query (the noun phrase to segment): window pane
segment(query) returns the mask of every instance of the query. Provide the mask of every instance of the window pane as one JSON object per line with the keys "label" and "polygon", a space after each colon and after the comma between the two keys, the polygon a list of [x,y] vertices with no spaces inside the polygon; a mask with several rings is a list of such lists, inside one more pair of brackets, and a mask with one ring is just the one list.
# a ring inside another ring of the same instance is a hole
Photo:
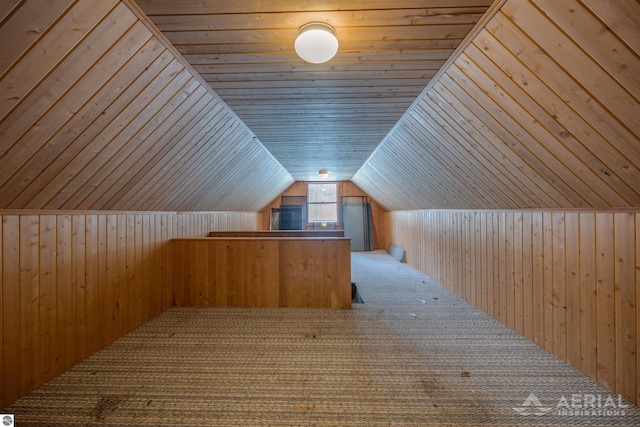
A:
{"label": "window pane", "polygon": [[336,203],[337,201],[337,183],[308,183],[308,203],[319,203],[323,202]]}
{"label": "window pane", "polygon": [[309,208],[308,212],[309,218],[309,222],[318,221],[337,221],[337,207],[336,203],[328,203],[324,204],[309,204]]}

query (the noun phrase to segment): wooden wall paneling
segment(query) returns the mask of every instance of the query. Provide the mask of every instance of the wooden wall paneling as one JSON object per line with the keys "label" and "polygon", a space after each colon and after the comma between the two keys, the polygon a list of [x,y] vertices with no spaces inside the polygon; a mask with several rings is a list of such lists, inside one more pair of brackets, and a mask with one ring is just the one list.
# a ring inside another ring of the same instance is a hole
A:
{"label": "wooden wall paneling", "polygon": [[227,245],[222,239],[214,243],[215,251],[209,251],[209,263],[213,267],[209,270],[214,272],[215,281],[209,280],[209,294],[216,297],[214,298],[210,298],[211,303],[217,305],[228,305],[229,303],[228,299],[227,272],[227,266],[229,265]]}
{"label": "wooden wall paneling", "polygon": [[253,300],[254,304],[266,307],[277,307],[279,298],[278,291],[278,283],[277,258],[278,252],[275,246],[276,242],[272,241],[262,241],[254,243],[254,250],[260,263],[258,268],[255,269],[251,282],[254,284],[262,282],[264,284],[263,292]]}
{"label": "wooden wall paneling", "polygon": [[105,261],[106,279],[103,287],[105,306],[105,312],[102,321],[105,325],[105,335],[103,339],[104,346],[113,341],[117,335],[117,328],[116,324],[117,318],[117,309],[116,305],[117,297],[118,266],[117,259],[118,237],[117,232],[117,215],[113,214],[106,214],[105,243]]}
{"label": "wooden wall paneling", "polygon": [[[173,108],[166,120],[154,129],[152,134],[145,139],[136,150],[136,156],[127,157],[128,162],[122,162],[115,171],[111,172],[109,179],[112,183],[111,187],[93,204],[96,206],[103,206],[110,209],[118,209],[123,203],[123,198],[135,185],[140,183],[142,179],[160,160],[163,154],[170,150],[177,141],[177,137],[193,117],[188,113],[194,110],[202,113],[196,105],[203,100],[206,90],[202,86],[198,87],[196,83],[190,82],[177,94],[173,101],[175,103],[181,97],[185,99],[176,107],[171,104],[167,104],[166,109]],[[143,165],[140,167],[133,167],[133,164]],[[193,87],[194,89],[192,93],[187,92]],[[159,116],[157,121],[163,116]]]}
{"label": "wooden wall paneling", "polygon": [[579,213],[579,236],[580,310],[580,370],[593,379],[597,379],[597,293],[596,270],[596,222],[594,213]]}
{"label": "wooden wall paneling", "polygon": [[298,293],[295,290],[295,285],[297,282],[299,270],[290,268],[293,264],[292,257],[296,254],[301,253],[296,250],[294,241],[294,245],[278,245],[279,257],[279,269],[280,273],[279,277],[280,281],[279,306],[284,307],[296,307],[298,303],[297,297]]}
{"label": "wooden wall paneling", "polygon": [[496,261],[495,257],[493,255],[496,248],[494,248],[494,236],[496,229],[494,226],[494,212],[485,212],[486,224],[485,226],[486,230],[486,267],[487,271],[486,275],[487,289],[487,313],[496,318],[498,318],[495,304],[494,273],[494,265]]}
{"label": "wooden wall paneling", "polygon": [[[479,260],[480,255],[479,248],[479,236],[480,232],[479,227],[479,216],[477,212],[470,212],[470,219],[469,238],[470,258],[469,267],[470,273],[469,277],[470,291],[470,295],[472,303],[477,306],[481,306],[481,296],[480,287],[482,282],[481,279],[481,270]],[[420,214],[420,223],[418,226],[418,230],[423,229],[420,224],[424,224],[424,220]]]}
{"label": "wooden wall paneling", "polygon": [[[471,144],[471,150],[487,153],[482,156],[487,167],[495,166],[496,176],[505,175],[501,180],[506,188],[501,188],[515,204],[505,204],[504,206],[522,207],[531,206],[548,206],[550,202],[540,187],[540,183],[535,183],[536,175],[517,153],[504,148],[506,141],[485,124],[482,118],[482,113],[477,116],[479,108],[474,108],[473,103],[477,102],[471,98],[454,81],[447,78],[448,84],[436,84],[432,90],[433,94],[438,94],[444,101],[449,103],[455,114],[460,115],[459,121],[466,134],[478,141]],[[518,188],[518,192],[510,190],[511,187]]]}
{"label": "wooden wall paneling", "polygon": [[[0,371],[4,372],[4,344],[3,319],[2,310],[4,310],[4,303],[3,305],[4,297],[4,265],[3,248],[4,244],[3,235],[3,218],[0,214]],[[4,408],[4,401],[5,381],[4,376],[0,375],[0,406]]]}
{"label": "wooden wall paneling", "polygon": [[[3,166],[0,170],[0,181],[3,182],[14,173],[21,164],[26,154],[36,152],[48,138],[47,132],[51,132],[60,121],[60,117],[53,117],[44,114],[82,77],[85,70],[89,69],[108,49],[119,37],[123,31],[133,25],[134,19],[128,15],[126,10],[122,6],[116,8],[109,18],[101,22],[98,26],[83,42],[82,46],[72,52],[65,59],[54,71],[47,76],[48,82],[39,85],[24,98],[0,124],[5,137],[1,147]],[[114,31],[106,31],[108,26],[115,27]],[[33,126],[34,123],[41,123],[43,126]],[[56,115],[58,109],[50,110]],[[51,85],[52,80],[57,83]],[[49,124],[55,127],[50,128]]]}
{"label": "wooden wall paneling", "polygon": [[229,263],[226,267],[227,276],[228,296],[229,305],[234,306],[242,306],[246,290],[246,284],[244,280],[244,275],[248,264],[247,261],[247,249],[247,241],[243,241],[236,244],[227,244],[228,259]]}
{"label": "wooden wall paneling", "polygon": [[508,2],[502,8],[503,13],[524,31],[543,49],[557,61],[560,66],[584,87],[588,87],[595,97],[637,136],[640,136],[640,119],[633,113],[638,107],[637,101],[630,97],[623,87],[613,80],[611,75],[598,65],[594,67],[594,61],[582,48],[578,49],[572,40],[549,20],[546,13],[542,15],[530,2]]}
{"label": "wooden wall paneling", "polygon": [[533,320],[533,341],[540,346],[544,347],[545,308],[544,289],[544,231],[543,214],[540,212],[532,212],[532,262],[533,272],[532,270],[533,290],[532,303],[534,315]]}
{"label": "wooden wall paneling", "polygon": [[534,261],[533,244],[533,216],[531,212],[522,212],[522,231],[521,235],[522,241],[522,255],[521,259],[522,267],[522,305],[523,317],[522,321],[523,325],[523,335],[530,340],[534,341],[534,320],[538,317],[539,313],[534,311],[534,293],[533,268]]}
{"label": "wooden wall paneling", "polygon": [[350,250],[348,239],[333,238],[329,239],[292,239],[200,238],[172,240],[172,245],[176,254],[176,269],[174,273],[176,305],[225,306],[249,306],[272,307],[278,306],[299,307],[326,307],[345,308],[350,306],[350,256],[345,256]]}
{"label": "wooden wall paneling", "polygon": [[99,295],[99,289],[98,285],[99,281],[99,255],[100,251],[99,234],[99,220],[98,215],[93,214],[85,215],[85,285],[87,326],[86,345],[86,356],[94,353],[100,348],[98,339],[99,329],[98,323],[99,319],[98,313]]}
{"label": "wooden wall paneling", "polygon": [[614,287],[615,276],[614,269],[615,260],[613,215],[609,213],[596,213],[596,242],[597,254],[596,263],[597,287],[597,380],[609,388],[615,388],[616,382],[615,327],[614,318],[615,314]]}
{"label": "wooden wall paneling", "polygon": [[[489,285],[488,244],[488,230],[489,224],[488,217],[488,213],[484,212],[478,213],[479,225],[479,234],[477,237],[477,248],[478,252],[477,257],[479,264],[476,268],[478,267],[481,275],[479,284],[480,292],[480,303],[478,306],[485,312],[489,313]],[[435,266],[431,266],[430,270],[423,270],[426,271],[434,270]],[[425,248],[425,253],[431,248]],[[429,224],[432,221],[428,221],[425,223]]]}
{"label": "wooden wall paneling", "polygon": [[[476,153],[477,162],[486,166],[494,177],[494,183],[499,191],[504,192],[504,196],[511,201],[503,206],[517,207],[530,206],[533,204],[527,191],[513,192],[510,187],[517,177],[508,175],[517,175],[521,171],[509,164],[509,159],[498,152],[494,146],[493,138],[488,140],[485,134],[487,130],[485,126],[479,123],[477,119],[464,104],[460,103],[455,94],[450,92],[450,89],[436,83],[428,95],[431,101],[441,109],[440,120],[448,120],[450,124],[458,129],[458,141],[464,145],[470,153]],[[520,186],[521,189],[527,186]]]}
{"label": "wooden wall paneling", "polygon": [[[581,180],[565,177],[565,181],[581,192],[579,185],[586,185],[603,200],[607,200],[605,205],[598,198],[590,201],[591,205],[600,206],[625,206],[638,199],[638,194],[632,186],[639,176],[635,167],[624,170],[619,154],[613,150],[599,149],[595,152],[604,153],[597,156],[590,151],[594,147],[603,147],[609,144],[584,121],[566,106],[564,102],[530,71],[514,60],[512,54],[487,32],[482,32],[464,54],[496,82],[515,100],[522,106],[521,114],[513,117],[521,123],[533,122],[537,125],[527,128],[544,154],[548,153],[554,158],[562,159],[565,168]],[[622,172],[628,183],[616,174]],[[511,108],[514,115],[520,109]],[[627,171],[636,171],[635,175]],[[513,75],[519,76],[514,80]],[[546,105],[546,109],[541,104]]]}
{"label": "wooden wall paneling", "polygon": [[158,206],[162,203],[161,195],[168,187],[171,194],[178,190],[175,189],[175,182],[181,175],[183,165],[189,166],[195,152],[206,142],[205,135],[208,133],[215,134],[220,129],[227,124],[229,117],[227,116],[224,121],[219,120],[224,116],[217,116],[225,111],[219,106],[214,104],[213,107],[200,125],[195,121],[195,126],[185,137],[180,138],[183,142],[189,137],[189,144],[182,144],[178,143],[172,146],[172,150],[166,154],[164,158],[168,162],[163,168],[159,162],[150,172],[155,173],[153,180],[145,181],[143,187],[139,189],[135,196],[131,198],[131,207],[134,208],[147,205]]}
{"label": "wooden wall paneling", "polygon": [[[424,268],[424,272],[474,304],[513,328],[552,353],[632,402],[637,399],[638,389],[637,327],[640,320],[634,308],[638,297],[637,286],[639,280],[638,213],[588,210],[582,211],[392,211],[387,214],[390,241],[421,250],[428,259],[417,261],[414,257],[411,262]],[[470,276],[468,268],[476,268]],[[478,287],[482,288],[478,298]]]}
{"label": "wooden wall paneling", "polygon": [[636,350],[638,335],[636,328],[636,301],[635,274],[635,215],[631,213],[614,213],[614,250],[615,254],[614,273],[615,277],[614,286],[615,334],[615,375],[616,381],[615,390],[625,399],[632,401],[636,398],[637,358]]}
{"label": "wooden wall paneling", "polygon": [[[192,184],[195,188],[191,201],[182,199],[182,205],[191,210],[203,210],[204,200],[220,200],[226,203],[238,198],[238,193],[229,190],[243,177],[253,176],[248,167],[249,163],[255,167],[259,153],[256,149],[255,140],[250,134],[238,127],[238,131],[223,139],[225,146],[212,152],[201,172],[200,176],[195,176]],[[238,152],[245,153],[242,163],[238,163]]]}
{"label": "wooden wall paneling", "polygon": [[[0,38],[12,42],[7,44],[0,57],[0,74],[5,74],[15,63],[42,35],[44,29],[48,29],[65,14],[72,2],[68,0],[52,1],[48,8],[38,7],[37,3],[29,3],[20,5],[21,0],[5,1],[0,8],[0,22],[4,21],[0,29]],[[16,9],[8,16],[14,7]],[[16,37],[19,33],[20,37]]]}
{"label": "wooden wall paneling", "polygon": [[553,336],[553,353],[565,361],[567,360],[566,355],[567,324],[566,301],[566,267],[565,214],[555,212],[551,214],[552,240],[552,269],[551,304],[553,312],[554,335]]}
{"label": "wooden wall paneling", "polygon": [[130,303],[130,297],[128,288],[129,274],[129,269],[127,265],[128,260],[127,255],[127,237],[128,233],[127,224],[127,214],[117,214],[115,218],[116,247],[115,252],[115,262],[114,287],[115,299],[113,305],[114,313],[115,331],[114,340],[123,335],[127,324],[127,313],[125,309]]}
{"label": "wooden wall paneling", "polygon": [[108,257],[107,254],[109,245],[108,238],[108,214],[97,215],[97,231],[96,235],[97,253],[97,278],[96,282],[97,300],[97,315],[96,324],[97,322],[96,345],[97,349],[101,349],[109,343],[110,312],[109,293],[107,262]]}
{"label": "wooden wall paneling", "polygon": [[[559,4],[545,0],[535,0],[536,6],[545,11],[545,17],[562,29],[567,36],[598,64],[623,88],[632,94],[640,94],[640,82],[634,72],[633,64],[637,63],[638,57],[629,47],[616,36],[613,31],[587,10],[582,4],[572,0]],[[592,40],[599,40],[595,45]]]}
{"label": "wooden wall paneling", "polygon": [[[626,157],[628,163],[621,168],[614,168],[615,172],[623,176],[627,173],[636,174],[635,170],[640,161],[640,149],[637,144],[638,138],[624,126],[619,126],[611,111],[598,102],[590,102],[595,98],[549,55],[541,54],[540,47],[528,37],[524,37],[525,33],[503,14],[499,13],[487,24],[487,29],[499,39],[527,69],[536,70],[536,74],[554,94],[547,93],[548,99],[536,97],[543,105],[557,97],[567,100],[566,105],[561,104],[560,117],[564,117],[564,121],[578,120],[582,119],[598,132],[589,134],[595,139],[600,134],[624,156],[621,161]],[[608,159],[616,150],[597,149],[597,153]],[[575,135],[585,136],[582,130]]]}
{"label": "wooden wall paneling", "polygon": [[635,52],[640,55],[640,42],[637,38],[637,29],[640,25],[640,13],[633,3],[621,2],[610,3],[602,0],[586,0],[581,3],[592,12],[596,16],[621,39]]}
{"label": "wooden wall paneling", "polygon": [[[171,84],[172,92],[164,105],[160,106],[159,101],[153,101],[158,108],[156,113],[143,128],[138,131],[130,140],[123,143],[114,155],[113,160],[104,165],[94,176],[93,180],[102,179],[99,186],[85,198],[79,206],[94,209],[109,209],[113,207],[106,203],[111,199],[114,192],[123,186],[115,184],[120,181],[128,178],[128,174],[133,174],[133,171],[137,171],[136,164],[145,164],[149,161],[145,157],[149,151],[160,149],[163,138],[168,138],[176,123],[193,105],[188,101],[200,85],[184,70]],[[184,80],[179,80],[180,76],[184,76]],[[205,90],[200,87],[201,93]]]}
{"label": "wooden wall paneling", "polygon": [[21,339],[20,316],[16,314],[16,307],[20,307],[20,270],[14,266],[20,266],[20,217],[16,215],[3,215],[2,219],[3,233],[2,249],[3,261],[3,282],[2,309],[3,341],[2,345],[3,361],[3,396],[5,405],[16,400],[20,395],[21,367]]}
{"label": "wooden wall paneling", "polygon": [[506,253],[508,240],[506,233],[506,212],[498,212],[496,220],[497,229],[494,237],[498,240],[493,242],[498,249],[498,262],[494,272],[497,274],[496,279],[497,288],[498,319],[506,325],[509,317],[507,311],[507,276],[507,255]]}
{"label": "wooden wall paneling", "polygon": [[[3,195],[12,200],[8,207],[17,208],[39,208],[46,204],[59,189],[63,188],[73,176],[74,168],[81,167],[72,160],[89,146],[94,139],[109,139],[108,129],[114,119],[119,122],[118,112],[125,108],[144,88],[150,80],[167,65],[169,55],[151,40],[136,55],[117,71],[109,82],[97,91],[91,100],[74,115],[60,131],[49,140],[50,144],[45,145],[26,162],[15,176],[20,178],[25,182],[16,182],[14,178],[2,186]],[[90,123],[83,123],[83,117],[99,116]],[[48,165],[38,174],[33,173],[37,165]],[[144,73],[140,74],[140,69],[145,69]],[[121,88],[114,92],[114,87]],[[20,192],[15,195],[11,191]],[[156,51],[155,55],[150,53]]]}
{"label": "wooden wall paneling", "polygon": [[[26,2],[2,26],[3,32],[6,25],[8,34],[4,34],[3,40],[11,40],[7,45],[7,57],[3,61],[1,70],[5,77],[0,85],[5,95],[0,103],[0,118],[6,117],[7,113],[16,108],[26,107],[21,101],[47,76],[61,63],[64,58],[80,44],[91,37],[91,32],[105,26],[104,19],[108,15],[122,19],[122,15],[110,15],[124,12],[122,7],[115,11],[116,1],[112,0],[94,4],[87,2],[81,2],[71,6],[71,1],[53,1],[44,8],[37,2]],[[41,26],[44,22],[37,17],[41,14],[50,24]],[[61,83],[60,89],[64,93],[67,81]],[[66,77],[70,78],[77,74],[73,73]],[[25,25],[30,19],[34,20]],[[76,73],[82,72],[80,68]]]}
{"label": "wooden wall paneling", "polygon": [[[139,37],[144,35],[141,27],[133,27],[128,37],[120,41],[92,66],[87,71],[60,99],[55,107],[50,109],[44,116],[38,119],[39,125],[47,128],[47,133],[36,136],[27,132],[20,141],[29,141],[35,139],[43,139],[34,157],[23,156],[16,168],[20,168],[14,176],[4,182],[3,193],[11,203],[5,206],[21,208],[37,190],[48,182],[38,176],[37,171],[46,169],[49,177],[55,176],[55,171],[65,165],[51,165],[56,157],[73,158],[73,153],[67,150],[78,150],[80,142],[88,140],[92,133],[82,134],[80,130],[89,124],[95,130],[96,124],[91,122],[87,123],[87,117],[100,116],[119,92],[112,85],[133,78],[117,72],[115,76],[104,71],[124,69],[134,76],[141,72],[126,63],[132,53],[126,51],[132,49],[133,53],[142,56],[142,50],[148,37]],[[29,192],[22,194],[27,185],[31,188]],[[145,67],[136,61],[131,61],[139,67]],[[76,114],[68,114],[71,110]],[[158,55],[152,51],[151,55]]]}
{"label": "wooden wall paneling", "polygon": [[[475,181],[476,177],[471,175],[472,172],[462,166],[458,166],[458,162],[449,155],[441,145],[440,141],[432,134],[430,127],[426,127],[415,120],[407,120],[403,125],[407,135],[403,140],[404,150],[399,150],[394,153],[396,163],[406,165],[415,165],[417,161],[426,166],[419,172],[422,176],[428,173],[431,178],[429,182],[440,182],[440,198],[455,200],[454,194],[458,194],[474,206],[480,206],[484,207],[482,195],[477,187],[469,184]],[[406,186],[419,186],[418,182],[412,177],[414,170],[404,167],[401,172],[404,177]],[[423,143],[424,139],[432,143]],[[417,141],[414,143],[406,143],[409,141]],[[438,171],[446,171],[439,175]],[[426,153],[421,156],[421,152]],[[413,190],[409,187],[408,191]]]}
{"label": "wooden wall paneling", "polygon": [[37,215],[20,216],[20,224],[19,243],[20,247],[19,256],[19,299],[19,320],[20,340],[19,344],[20,352],[20,376],[19,391],[22,396],[35,386],[35,380],[38,375],[35,370],[38,366],[37,356],[40,346],[38,338],[39,332],[38,309],[37,303],[39,290],[38,271],[38,252],[39,222]]}
{"label": "wooden wall paneling", "polygon": [[13,10],[19,7],[20,0],[8,0],[0,4],[0,20],[4,20],[12,11]]}
{"label": "wooden wall paneling", "polygon": [[181,153],[189,146],[189,142],[193,141],[194,135],[207,132],[210,127],[216,122],[211,119],[222,110],[222,106],[211,98],[208,93],[204,93],[193,106],[192,110],[181,119],[175,126],[178,131],[175,135],[171,133],[172,138],[155,153],[154,157],[138,170],[135,175],[122,185],[120,189],[108,203],[118,209],[133,209],[140,198],[156,185],[163,175],[163,170],[172,168],[182,157]]}
{"label": "wooden wall paneling", "polygon": [[39,219],[39,303],[39,311],[38,315],[40,343],[39,350],[39,359],[40,365],[37,371],[38,375],[35,384],[43,384],[52,377],[56,369],[54,362],[57,345],[57,312],[56,308],[57,288],[56,284],[57,280],[57,223],[55,215],[42,215]]}
{"label": "wooden wall paneling", "polygon": [[[483,119],[485,124],[507,144],[503,146],[503,151],[512,150],[532,169],[535,170],[536,174],[546,181],[543,185],[546,191],[556,191],[552,198],[557,201],[562,197],[566,202],[560,201],[562,206],[581,206],[587,203],[576,193],[574,189],[567,185],[552,167],[562,168],[557,159],[552,159],[548,154],[542,159],[538,158],[537,153],[532,151],[537,145],[536,141],[513,117],[508,115],[510,108],[506,111],[496,102],[496,98],[509,95],[494,86],[493,80],[476,69],[466,65],[461,70],[460,66],[464,61],[458,61],[446,74],[458,84],[461,84],[469,95],[490,114],[492,118]],[[485,115],[482,111],[474,110],[475,115]],[[541,193],[540,198],[545,197]]]}
{"label": "wooden wall paneling", "polygon": [[[90,209],[92,205],[91,195],[102,188],[103,180],[108,173],[120,163],[121,159],[126,159],[136,147],[137,138],[144,140],[157,124],[153,120],[159,112],[167,113],[163,109],[175,94],[175,90],[181,89],[188,81],[190,76],[185,70],[179,70],[176,60],[176,68],[167,76],[166,87],[161,87],[159,83],[155,83],[162,89],[146,102],[152,102],[157,109],[141,109],[138,104],[133,106],[141,112],[137,115],[129,118],[127,125],[120,129],[117,136],[104,144],[98,155],[91,159],[86,159],[85,171],[92,171],[77,174],[69,185],[80,187],[75,193],[65,199],[59,200],[62,209]],[[55,198],[51,201],[55,203],[57,199]]]}
{"label": "wooden wall paneling", "polygon": [[413,113],[417,117],[429,115],[428,122],[422,120],[421,124],[436,131],[439,145],[447,150],[453,158],[454,164],[473,175],[475,181],[483,190],[481,196],[493,204],[498,203],[502,206],[518,206],[503,190],[504,186],[496,185],[501,179],[495,175],[495,169],[486,163],[477,149],[467,146],[463,134],[456,132],[448,123],[447,113],[439,109],[438,103],[422,101],[415,108]]}
{"label": "wooden wall paneling", "polygon": [[[636,357],[639,353],[640,347],[640,339],[638,339],[638,334],[640,334],[640,315],[637,311],[637,307],[640,307],[640,214],[636,213],[635,218],[636,219],[635,226],[636,247],[635,258],[635,279],[636,301]],[[636,396],[634,400],[637,405],[640,400],[640,357],[637,357],[636,372]]]}
{"label": "wooden wall paneling", "polygon": [[[71,243],[72,277],[71,285],[74,306],[72,320],[75,330],[73,348],[75,351],[73,355],[73,360],[77,362],[85,359],[89,355],[87,352],[87,299],[86,268],[87,264],[86,253],[86,215],[71,215],[71,226],[72,234]],[[44,252],[41,248],[40,253]]]}
{"label": "wooden wall paneling", "polygon": [[543,303],[544,307],[543,311],[544,315],[544,348],[553,354],[554,346],[554,338],[558,332],[554,331],[558,328],[554,323],[553,278],[553,230],[552,215],[549,211],[542,214],[543,228],[542,226],[543,238]]}
{"label": "wooden wall paneling", "polygon": [[[469,256],[468,269],[469,267],[468,279],[470,300],[472,304],[477,306],[480,305],[480,301],[477,297],[477,288],[481,282],[479,275],[479,271],[476,269],[477,261],[476,259],[479,255],[476,238],[477,224],[477,212],[468,212],[469,223],[468,230],[468,240]],[[418,230],[422,228],[418,223]]]}
{"label": "wooden wall paneling", "polygon": [[460,100],[461,104],[469,108],[469,114],[464,117],[468,120],[479,120],[480,126],[488,141],[495,141],[495,145],[500,157],[508,159],[516,168],[509,167],[508,170],[521,170],[522,174],[519,182],[523,183],[522,188],[528,189],[530,196],[540,201],[532,207],[550,207],[575,206],[561,189],[547,184],[558,177],[548,171],[548,167],[530,153],[526,146],[521,145],[510,131],[503,123],[488,97],[475,83],[453,67],[438,81],[442,86],[449,89],[456,98]]}
{"label": "wooden wall paneling", "polygon": [[141,294],[140,297],[140,324],[149,319],[155,316],[156,296],[154,290],[158,283],[157,270],[155,263],[156,254],[154,248],[154,244],[155,222],[149,214],[141,214],[140,238],[139,243],[141,253],[138,262],[140,277]]}
{"label": "wooden wall paneling", "polygon": [[[229,190],[231,183],[249,175],[245,169],[249,164],[254,165],[255,152],[249,143],[254,141],[241,127],[231,127],[221,135],[215,146],[210,140],[209,145],[214,148],[206,151],[204,155],[197,159],[200,170],[199,174],[194,174],[182,185],[193,188],[193,196],[190,200],[184,196],[180,190],[176,195],[175,203],[179,203],[191,210],[199,210],[205,201],[214,200],[219,200],[223,203],[227,203],[236,196],[233,192]],[[232,166],[236,148],[246,153],[247,164],[242,167],[238,165]],[[231,174],[235,180],[231,181]],[[224,141],[223,145],[219,144]]]}
{"label": "wooden wall paneling", "polygon": [[[0,214],[0,371],[4,372],[4,327],[3,310],[5,309],[3,301],[4,301],[4,264],[3,249],[4,245],[3,234],[3,225],[4,219]],[[5,390],[5,380],[3,375],[0,375],[0,406],[5,407],[4,401],[5,402],[4,396]]]}
{"label": "wooden wall paneling", "polygon": [[[57,193],[44,203],[44,208],[61,208],[68,204],[74,204],[67,199],[72,198],[78,189],[91,178],[94,168],[98,169],[105,162],[109,159],[112,148],[110,144],[117,140],[127,140],[133,131],[135,126],[139,126],[146,121],[151,113],[150,109],[139,113],[140,103],[154,99],[166,84],[174,78],[173,74],[179,71],[179,67],[176,61],[172,61],[162,69],[151,85],[146,85],[142,91],[122,109],[116,112],[112,120],[106,124],[88,145],[83,147],[73,159],[66,164],[64,168],[58,176],[60,181],[49,184],[48,187],[57,187]],[[43,197],[48,191],[44,189],[39,197]],[[39,199],[32,202],[42,204]],[[164,66],[160,61],[159,65]],[[138,120],[137,124],[132,124]]]}
{"label": "wooden wall paneling", "polygon": [[443,98],[436,90],[442,86],[437,84],[428,94],[431,107],[438,115],[433,119],[438,123],[446,123],[456,130],[450,145],[460,145],[463,153],[468,153],[470,160],[479,173],[486,175],[485,182],[498,197],[492,199],[493,203],[500,202],[503,207],[522,207],[532,204],[521,197],[525,195],[511,190],[512,179],[505,176],[509,169],[495,166],[503,159],[498,160],[492,156],[493,147],[489,141],[477,141],[481,138],[470,123],[463,119],[459,111],[455,109],[453,97]]}
{"label": "wooden wall paneling", "polygon": [[55,359],[56,363],[54,368],[53,375],[57,375],[65,370],[67,366],[71,366],[75,362],[73,352],[75,326],[73,322],[74,294],[72,290],[73,270],[72,250],[71,246],[72,228],[71,215],[57,215],[57,229],[56,233],[57,241],[57,247],[56,251],[57,263],[56,271],[57,275],[56,294],[57,298],[56,303],[56,318],[57,338],[55,347]]}
{"label": "wooden wall paneling", "polygon": [[215,144],[216,141],[223,141],[230,137],[229,132],[234,128],[232,117],[223,109],[220,116],[216,115],[213,129],[204,130],[198,134],[198,138],[187,147],[187,152],[180,159],[180,163],[168,173],[162,175],[162,186],[159,181],[154,187],[154,191],[149,193],[146,197],[146,201],[144,196],[140,199],[139,203],[151,203],[157,208],[161,209],[170,204],[163,197],[168,195],[174,197],[189,185],[188,182],[192,176],[185,172],[189,170],[199,171],[198,167],[205,164],[211,151],[218,148]]}
{"label": "wooden wall paneling", "polygon": [[194,269],[192,274],[195,282],[191,290],[190,300],[192,305],[201,306],[208,306],[210,298],[209,296],[207,279],[209,274],[208,255],[208,245],[202,242],[194,242],[193,248],[195,256],[193,267]]}
{"label": "wooden wall paneling", "polygon": [[513,254],[513,266],[511,279],[513,284],[514,300],[513,298],[514,314],[514,325],[513,329],[522,335],[526,336],[524,331],[525,305],[523,298],[524,284],[523,259],[525,249],[523,246],[523,236],[524,228],[522,212],[513,212],[513,238],[512,242]]}
{"label": "wooden wall paneling", "polygon": [[515,330],[515,278],[514,261],[515,255],[514,232],[514,216],[513,212],[506,212],[504,217],[505,221],[504,231],[505,231],[504,239],[505,243],[505,253],[504,288],[506,294],[504,306],[506,313],[505,317],[507,326]]}
{"label": "wooden wall paneling", "polygon": [[[518,101],[522,102],[504,89],[499,84],[505,84],[500,79],[500,75],[490,76],[476,64],[466,53],[455,64],[455,69],[448,72],[453,76],[463,73],[478,86],[486,98],[485,102],[500,121],[504,127],[517,137],[517,143],[523,145],[522,149],[528,151],[530,161],[537,162],[548,177],[548,184],[556,187],[572,200],[577,207],[586,206],[605,206],[604,200],[596,193],[592,192],[584,182],[572,172],[586,169],[583,165],[575,160],[568,153],[562,144],[545,144],[554,138],[544,129],[539,126],[526,126],[536,120]],[[564,154],[563,160],[568,163],[564,164],[554,155],[560,155],[549,151],[552,147]],[[558,176],[557,180],[553,180],[552,176]],[[498,79],[498,84],[492,79]]]}
{"label": "wooden wall paneling", "polygon": [[565,215],[565,275],[566,299],[563,305],[566,313],[566,348],[567,362],[571,365],[577,367],[581,367],[581,343],[582,339],[581,320],[582,303],[581,292],[581,279],[580,274],[581,270],[580,257],[580,214],[576,212],[567,212]]}

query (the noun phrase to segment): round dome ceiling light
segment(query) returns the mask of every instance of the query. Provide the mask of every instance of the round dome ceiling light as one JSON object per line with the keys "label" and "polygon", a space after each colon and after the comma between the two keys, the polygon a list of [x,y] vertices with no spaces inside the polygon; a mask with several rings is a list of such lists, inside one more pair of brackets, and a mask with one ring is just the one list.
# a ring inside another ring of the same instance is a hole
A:
{"label": "round dome ceiling light", "polygon": [[315,64],[323,63],[334,57],[338,49],[338,42],[334,28],[327,24],[320,22],[314,22],[303,25],[298,31],[294,46],[296,52],[304,61]]}

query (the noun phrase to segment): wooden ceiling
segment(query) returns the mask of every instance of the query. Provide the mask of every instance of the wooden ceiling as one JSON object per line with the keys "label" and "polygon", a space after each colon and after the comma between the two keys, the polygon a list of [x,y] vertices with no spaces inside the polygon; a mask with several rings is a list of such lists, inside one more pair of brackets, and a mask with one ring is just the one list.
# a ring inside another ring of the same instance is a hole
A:
{"label": "wooden ceiling", "polygon": [[354,182],[390,209],[459,208],[467,209],[530,208],[640,207],[640,3],[632,0],[508,0],[457,59],[418,100],[353,178]]}
{"label": "wooden ceiling", "polygon": [[[2,0],[0,10],[0,208],[33,209],[188,210],[261,210],[296,180],[314,179],[319,168],[329,168],[332,179],[350,179],[387,209],[640,207],[640,2],[633,0],[497,0],[490,8],[487,0],[413,0],[352,2],[332,0],[323,2],[204,0],[78,0]],[[335,25],[342,46],[337,57],[325,65],[307,65],[294,55],[292,45],[298,26],[317,19]]]}
{"label": "wooden ceiling", "polygon": [[[485,12],[493,0],[332,0],[328,1],[256,0],[135,0],[141,9],[193,67],[247,125],[274,156],[298,180],[314,180],[320,168],[330,169],[331,179],[350,180]],[[340,44],[338,54],[326,64],[307,64],[295,54],[293,46],[297,31],[303,24],[314,21],[327,22],[335,28]]]}
{"label": "wooden ceiling", "polygon": [[135,5],[117,0],[5,0],[0,3],[0,152],[0,208],[31,209],[188,210],[258,210],[290,185],[294,180],[246,126],[195,73],[184,64],[162,37],[158,37],[133,10]]}

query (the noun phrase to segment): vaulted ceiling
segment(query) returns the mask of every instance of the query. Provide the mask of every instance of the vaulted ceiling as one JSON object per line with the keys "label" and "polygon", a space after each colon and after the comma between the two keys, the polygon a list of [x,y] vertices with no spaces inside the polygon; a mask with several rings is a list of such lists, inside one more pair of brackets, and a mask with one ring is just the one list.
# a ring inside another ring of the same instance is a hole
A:
{"label": "vaulted ceiling", "polygon": [[[350,180],[376,147],[484,14],[492,0],[340,0],[311,2],[284,0],[266,2],[259,0],[227,1],[179,1],[136,0],[143,11],[184,57],[251,129],[268,149],[297,180],[317,179],[317,172],[321,167],[330,170],[332,179]],[[298,57],[293,48],[298,29],[304,24],[317,21],[327,23],[335,28],[339,42],[339,51],[333,59],[323,64],[308,64]]]}
{"label": "vaulted ceiling", "polygon": [[[0,6],[0,209],[259,210],[296,180],[313,179],[320,168],[330,169],[332,179],[351,179],[388,209],[453,208],[640,207],[640,6],[636,0],[497,0],[492,6],[489,0],[308,1],[158,0],[4,0]],[[340,41],[339,55],[325,65],[306,65],[291,48],[299,25],[312,21],[326,21],[335,27]]]}

